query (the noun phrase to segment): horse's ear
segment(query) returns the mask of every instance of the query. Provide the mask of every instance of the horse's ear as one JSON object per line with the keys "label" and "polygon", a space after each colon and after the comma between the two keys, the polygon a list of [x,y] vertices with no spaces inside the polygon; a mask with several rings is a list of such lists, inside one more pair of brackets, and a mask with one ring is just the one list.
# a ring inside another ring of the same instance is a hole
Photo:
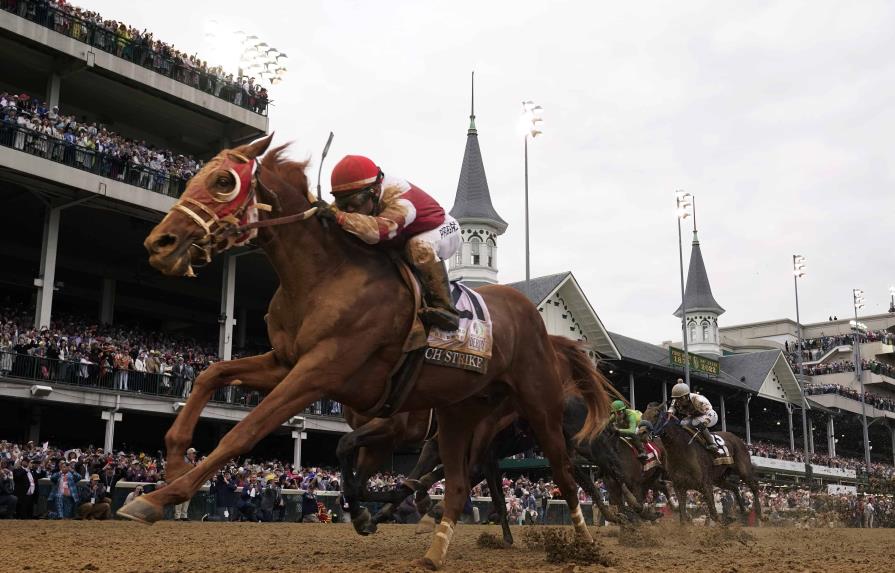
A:
{"label": "horse's ear", "polygon": [[233,151],[246,157],[251,160],[261,156],[266,152],[272,141],[274,135],[272,132],[271,134],[256,140],[251,143],[235,148]]}

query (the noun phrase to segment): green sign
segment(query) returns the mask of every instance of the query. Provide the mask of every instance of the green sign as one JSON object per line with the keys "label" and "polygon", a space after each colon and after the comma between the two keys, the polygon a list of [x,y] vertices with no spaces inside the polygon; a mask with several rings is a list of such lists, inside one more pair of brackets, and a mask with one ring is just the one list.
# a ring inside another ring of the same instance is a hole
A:
{"label": "green sign", "polygon": [[[719,361],[707,358],[689,352],[689,366],[691,371],[700,372],[714,376],[718,376],[720,372],[720,366]],[[671,365],[683,368],[685,363],[685,355],[684,351],[673,347],[669,347]]]}

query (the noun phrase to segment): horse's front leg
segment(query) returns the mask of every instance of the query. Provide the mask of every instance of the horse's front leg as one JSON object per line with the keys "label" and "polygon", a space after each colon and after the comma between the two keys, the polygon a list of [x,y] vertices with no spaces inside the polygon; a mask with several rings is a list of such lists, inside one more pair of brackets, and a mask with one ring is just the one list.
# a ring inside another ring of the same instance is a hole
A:
{"label": "horse's front leg", "polygon": [[289,373],[289,368],[278,363],[272,351],[262,355],[215,363],[200,374],[193,384],[193,388],[183,408],[178,414],[165,436],[166,453],[166,479],[169,483],[187,472],[190,468],[184,457],[186,449],[190,446],[195,428],[202,411],[217,389],[231,385],[235,385],[263,392],[269,392]]}
{"label": "horse's front leg", "polygon": [[145,523],[152,523],[162,518],[165,505],[180,503],[187,500],[229,460],[251,450],[258,442],[313,402],[324,397],[327,389],[344,391],[341,385],[361,366],[346,360],[340,363],[344,369],[336,372],[330,356],[339,355],[338,348],[329,347],[336,341],[328,341],[319,345],[303,356],[271,393],[227,434],[205,460],[168,485],[147,495],[142,496],[119,510],[118,515]]}

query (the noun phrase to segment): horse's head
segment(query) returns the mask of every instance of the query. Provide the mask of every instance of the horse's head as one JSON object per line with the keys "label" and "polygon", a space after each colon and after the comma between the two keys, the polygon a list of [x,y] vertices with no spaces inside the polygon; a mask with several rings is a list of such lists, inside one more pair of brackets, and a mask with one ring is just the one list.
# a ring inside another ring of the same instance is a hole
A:
{"label": "horse's head", "polygon": [[257,158],[266,152],[272,138],[271,134],[250,144],[222,151],[206,164],[187,184],[186,190],[162,221],[150,233],[144,242],[152,266],[164,274],[171,276],[194,276],[193,267],[208,263],[214,255],[246,242],[254,237],[255,230],[242,233],[233,233],[238,227],[257,217],[256,180]]}
{"label": "horse's head", "polygon": [[647,427],[651,435],[655,436],[659,436],[668,424],[674,417],[668,414],[667,405],[663,402],[651,402],[643,413],[641,419],[641,424]]}

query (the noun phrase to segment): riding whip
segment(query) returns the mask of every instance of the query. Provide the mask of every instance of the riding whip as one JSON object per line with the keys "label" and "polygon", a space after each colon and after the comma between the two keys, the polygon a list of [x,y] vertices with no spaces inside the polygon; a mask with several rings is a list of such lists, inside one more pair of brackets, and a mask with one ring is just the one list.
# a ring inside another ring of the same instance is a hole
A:
{"label": "riding whip", "polygon": [[320,162],[318,170],[317,189],[317,197],[318,201],[322,201],[322,195],[320,179],[321,179],[322,169],[323,164],[327,155],[334,136],[333,132],[330,132],[326,143],[322,153]]}

